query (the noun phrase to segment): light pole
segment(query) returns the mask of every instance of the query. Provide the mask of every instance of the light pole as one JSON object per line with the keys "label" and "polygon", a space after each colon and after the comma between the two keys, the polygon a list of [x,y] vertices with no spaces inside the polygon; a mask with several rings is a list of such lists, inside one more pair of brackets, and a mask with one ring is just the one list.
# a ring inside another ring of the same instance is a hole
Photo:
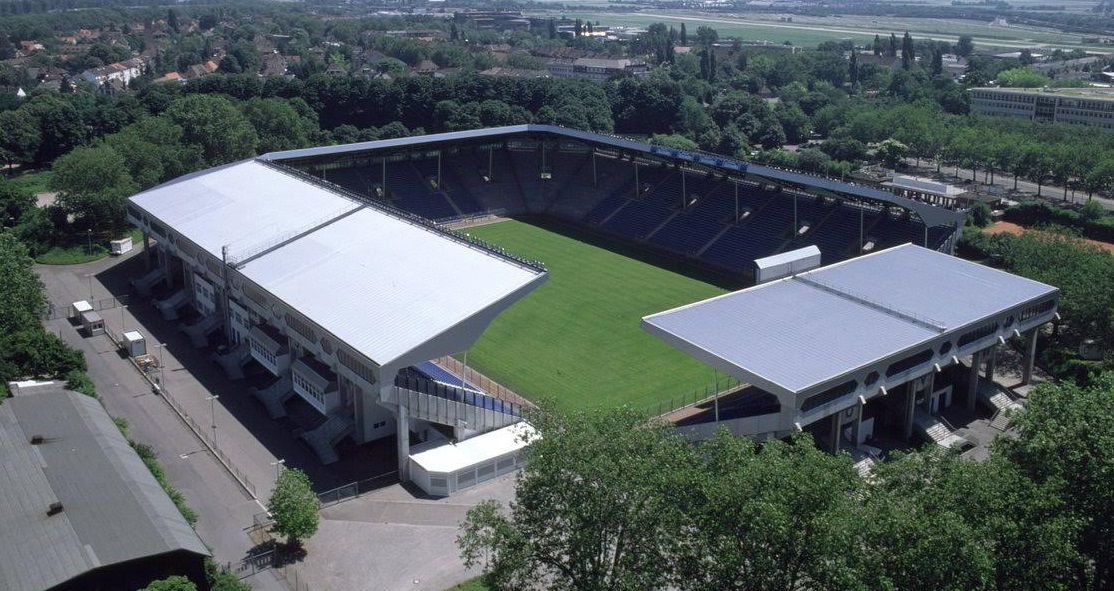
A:
{"label": "light pole", "polygon": [[90,297],[90,304],[94,303],[95,299],[93,287],[93,281],[94,273],[88,273],[84,275],[87,278],[88,282]]}
{"label": "light pole", "polygon": [[120,308],[121,312],[121,335],[120,337],[123,341],[123,335],[126,331],[125,312],[128,306],[123,304]]}
{"label": "light pole", "polygon": [[285,463],[285,459],[279,459],[274,462],[270,462],[270,465],[275,466],[276,470],[276,481],[280,477],[283,466]]}
{"label": "light pole", "polygon": [[163,349],[166,345],[165,343],[159,343],[154,345],[158,352],[158,359],[159,379],[160,389],[163,385],[163,368],[164,366],[163,361],[163,357],[162,353]]}
{"label": "light pole", "polygon": [[92,231],[91,229],[87,229],[87,255],[90,256],[92,255],[91,236]]}
{"label": "light pole", "polygon": [[219,395],[210,395],[206,400],[210,401],[211,413],[211,426],[213,433],[213,444],[216,448],[216,440],[217,426],[215,422],[215,402],[219,397]]}

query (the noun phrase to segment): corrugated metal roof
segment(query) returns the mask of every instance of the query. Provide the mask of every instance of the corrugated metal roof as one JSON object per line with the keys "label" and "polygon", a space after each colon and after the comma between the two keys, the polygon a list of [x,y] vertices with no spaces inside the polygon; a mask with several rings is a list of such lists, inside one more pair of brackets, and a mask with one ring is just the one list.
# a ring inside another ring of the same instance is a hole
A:
{"label": "corrugated metal roof", "polygon": [[277,238],[290,236],[315,224],[360,207],[358,202],[300,180],[264,164],[249,160],[205,171],[180,178],[131,197],[132,202],[218,258],[222,257],[222,247],[229,244],[231,254],[250,252]]}
{"label": "corrugated metal roof", "polygon": [[1056,288],[917,246],[905,245],[643,318],[643,327],[672,344],[710,363],[735,369],[735,375],[753,380],[757,385],[796,393],[925,343],[950,330],[973,324],[1009,308],[1057,293]]}
{"label": "corrugated metal roof", "polygon": [[[62,390],[60,386],[38,386],[0,404],[0,524],[0,587],[8,591],[37,591],[57,585],[98,567],[179,550],[209,555],[206,548],[129,445],[99,402],[83,395]],[[46,511],[52,502],[62,502],[63,512],[48,517]],[[29,441],[33,435],[43,435],[44,443],[32,446]]]}
{"label": "corrugated metal roof", "polygon": [[540,285],[547,274],[529,266],[517,264],[493,252],[451,238],[432,228],[369,208],[348,215],[251,260],[239,272],[378,364],[384,365],[495,304],[530,286]]}
{"label": "corrugated metal roof", "polygon": [[811,257],[819,257],[821,253],[818,247],[814,245],[810,245],[805,247],[794,250],[776,254],[771,256],[755,259],[755,266],[759,269],[765,269]]}

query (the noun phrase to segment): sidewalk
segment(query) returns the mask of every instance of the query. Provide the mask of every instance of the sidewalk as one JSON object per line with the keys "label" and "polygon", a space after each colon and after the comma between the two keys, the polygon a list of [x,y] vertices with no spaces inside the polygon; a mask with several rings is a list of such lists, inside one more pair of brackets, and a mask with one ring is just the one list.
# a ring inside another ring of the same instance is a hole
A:
{"label": "sidewalk", "polygon": [[[254,545],[244,530],[252,523],[252,516],[264,510],[229,475],[163,399],[155,395],[147,381],[118,351],[107,335],[85,338],[66,318],[46,321],[46,329],[84,353],[91,377],[109,413],[128,421],[130,437],[137,442],[148,444],[156,451],[171,484],[182,492],[188,505],[200,515],[196,528],[203,541],[210,547],[217,562],[223,563],[240,561]],[[98,276],[122,260],[105,259],[94,263],[62,267],[37,267],[48,297],[56,308],[68,306],[70,302],[90,298],[103,299],[124,293],[107,289],[98,280]],[[204,390],[189,392],[187,372],[166,371],[167,382],[175,385],[182,398],[201,398],[201,404],[191,400],[190,413],[203,417],[194,406],[204,406],[204,416],[208,416],[208,404],[202,399],[209,394]],[[130,309],[103,310],[102,316],[112,331],[119,333],[122,323],[130,330],[139,326]],[[280,591],[287,587],[270,572],[263,572],[248,580],[255,589]],[[164,359],[172,367],[181,367],[171,351],[164,351]],[[217,411],[218,426],[224,418],[230,432],[233,422]],[[137,250],[124,258],[137,256]],[[260,483],[271,484],[258,476]]]}

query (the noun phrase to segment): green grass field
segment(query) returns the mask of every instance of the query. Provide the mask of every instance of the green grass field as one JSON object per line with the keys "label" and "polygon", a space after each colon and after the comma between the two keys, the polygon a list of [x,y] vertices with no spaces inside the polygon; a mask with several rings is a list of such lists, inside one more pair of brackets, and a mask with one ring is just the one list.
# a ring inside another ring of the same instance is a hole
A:
{"label": "green grass field", "polygon": [[619,253],[624,248],[564,227],[535,225],[519,221],[508,221],[466,230],[471,234],[547,265],[550,275],[548,282],[497,318],[468,355],[468,364],[530,399],[551,398],[562,408],[614,407],[625,404],[641,408],[714,384],[712,370],[646,333],[640,326],[640,317],[724,293],[725,288]]}

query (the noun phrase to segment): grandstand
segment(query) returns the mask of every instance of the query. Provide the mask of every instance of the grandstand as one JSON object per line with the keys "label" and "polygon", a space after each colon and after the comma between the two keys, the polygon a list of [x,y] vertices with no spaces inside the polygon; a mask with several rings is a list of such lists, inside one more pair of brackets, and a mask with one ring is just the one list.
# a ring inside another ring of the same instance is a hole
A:
{"label": "grandstand", "polygon": [[[136,285],[167,303],[191,302],[201,315],[218,317],[232,352],[220,361],[235,376],[238,364],[256,362],[277,378],[255,394],[273,416],[280,416],[291,399],[301,400],[319,413],[321,422],[301,435],[325,463],[336,460],[335,444],[346,437],[360,443],[397,435],[400,475],[409,476],[411,434],[434,437],[445,430],[455,439],[490,436],[505,442],[506,426],[521,419],[516,401],[502,399],[430,366],[429,360],[467,352],[498,315],[546,281],[545,267],[446,228],[450,224],[492,216],[550,220],[732,283],[750,280],[754,259],[816,243],[826,265],[907,242],[949,253],[964,215],[882,191],[718,157],[651,146],[621,138],[540,125],[525,125],[274,153],[192,174],[130,198],[128,218],[158,245],[147,253],[151,271]],[[507,451],[477,444],[492,454],[421,473],[423,488],[444,495],[507,469]],[[525,390],[527,396],[545,396],[547,392]]]}

